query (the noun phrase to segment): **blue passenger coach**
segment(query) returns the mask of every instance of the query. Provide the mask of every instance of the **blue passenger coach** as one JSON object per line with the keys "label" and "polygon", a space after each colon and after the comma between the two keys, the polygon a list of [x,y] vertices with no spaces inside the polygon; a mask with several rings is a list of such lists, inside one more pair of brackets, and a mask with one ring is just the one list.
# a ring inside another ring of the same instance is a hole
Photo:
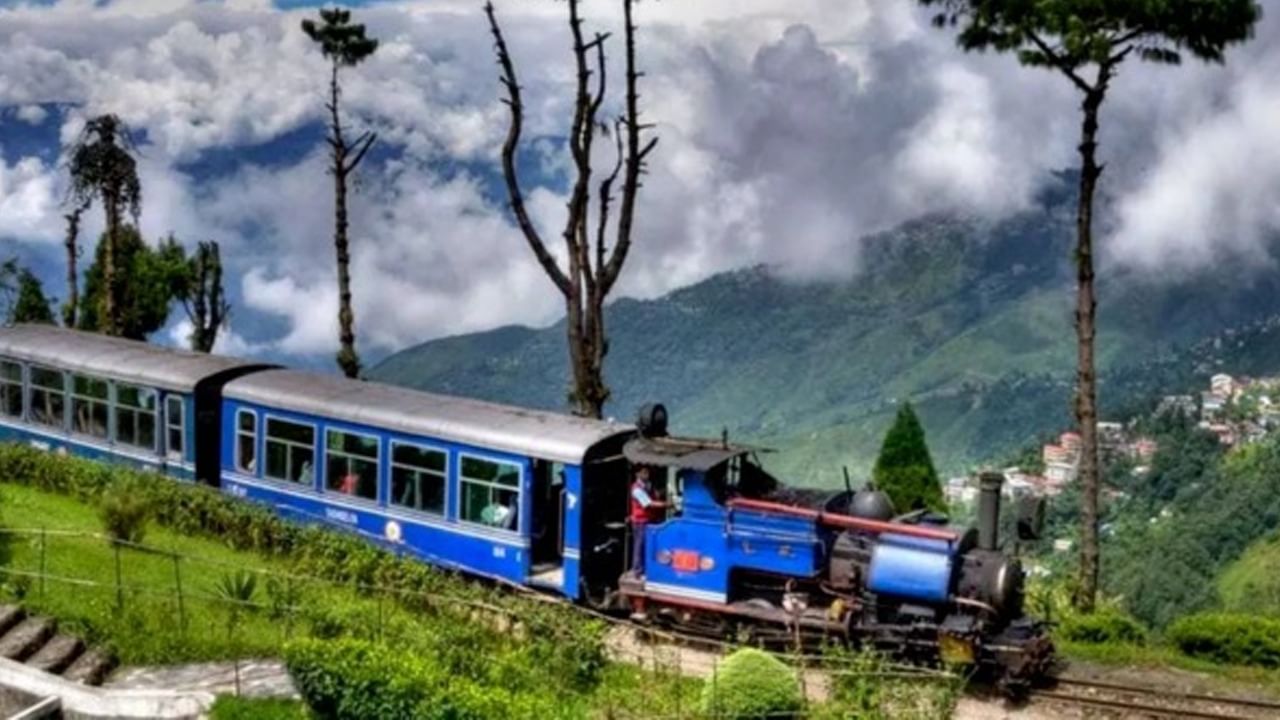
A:
{"label": "blue passenger coach", "polygon": [[227,379],[268,366],[235,359],[150,346],[145,343],[41,325],[21,325],[0,329],[0,440],[26,442],[43,449],[124,463],[190,480],[198,473],[197,456],[204,459],[202,477],[216,477],[218,391]]}
{"label": "blue passenger coach", "polygon": [[[421,392],[386,385],[300,371],[277,369],[251,374],[228,383],[224,389],[222,483],[226,492],[270,505],[281,514],[298,520],[334,523],[437,564],[518,583],[539,586],[576,599],[593,576],[617,576],[621,553],[587,553],[600,559],[600,567],[582,566],[582,540],[603,536],[598,519],[622,514],[625,481],[621,444],[635,432],[631,426]],[[595,512],[583,501],[585,487],[608,471],[613,490],[585,493],[594,503],[610,497],[615,512]]]}

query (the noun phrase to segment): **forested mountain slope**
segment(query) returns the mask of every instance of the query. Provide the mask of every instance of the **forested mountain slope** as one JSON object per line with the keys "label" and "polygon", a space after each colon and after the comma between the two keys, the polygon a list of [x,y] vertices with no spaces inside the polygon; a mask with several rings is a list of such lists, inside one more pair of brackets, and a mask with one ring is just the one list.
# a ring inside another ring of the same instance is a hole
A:
{"label": "forested mountain slope", "polygon": [[[1074,364],[1072,237],[1074,202],[1066,178],[1032,210],[995,224],[955,217],[927,217],[865,240],[860,273],[846,282],[794,282],[758,267],[722,274],[652,301],[619,300],[609,307],[610,352],[605,373],[612,389],[611,414],[628,419],[643,402],[661,400],[669,406],[677,432],[718,434],[723,430],[782,450],[765,461],[797,484],[838,483],[842,464],[859,474],[867,470],[898,402],[909,398],[916,404],[941,471],[953,472],[1067,425]],[[1150,275],[1103,271],[1101,283],[1100,341],[1104,410],[1131,403],[1160,389],[1162,374],[1188,375],[1186,348],[1208,336],[1280,312],[1280,276],[1220,266],[1211,273],[1173,282]],[[391,356],[370,371],[370,377],[419,388],[546,408],[565,408],[567,368],[563,324],[541,329],[513,327],[428,342]]]}

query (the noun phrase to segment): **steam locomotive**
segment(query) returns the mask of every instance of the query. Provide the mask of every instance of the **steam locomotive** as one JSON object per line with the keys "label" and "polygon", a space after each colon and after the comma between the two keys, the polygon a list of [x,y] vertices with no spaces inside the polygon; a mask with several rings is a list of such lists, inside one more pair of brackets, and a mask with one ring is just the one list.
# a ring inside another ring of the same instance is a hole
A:
{"label": "steam locomotive", "polygon": [[[1042,623],[1024,615],[1020,564],[999,548],[1000,477],[983,476],[977,529],[957,528],[926,512],[897,516],[884,494],[869,489],[801,502],[761,467],[752,448],[718,440],[670,437],[662,406],[649,407],[635,424],[602,421],[417,391],[45,326],[0,327],[0,439],[140,467],[264,505],[289,520],[330,525],[431,564],[533,588],[611,611],[633,611],[650,622],[716,633],[769,629],[848,640],[916,659],[975,665],[1014,685],[1034,678],[1046,670],[1054,652]],[[636,466],[647,466],[668,503],[665,516],[646,525],[642,568],[627,567],[633,529],[627,522],[630,482]],[[1034,535],[1035,521],[1026,521],[1019,530]]]}

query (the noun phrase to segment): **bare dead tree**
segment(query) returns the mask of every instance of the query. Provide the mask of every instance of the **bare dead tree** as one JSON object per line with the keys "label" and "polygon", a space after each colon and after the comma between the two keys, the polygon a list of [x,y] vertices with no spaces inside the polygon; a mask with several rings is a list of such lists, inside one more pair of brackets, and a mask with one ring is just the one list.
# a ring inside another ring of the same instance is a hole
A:
{"label": "bare dead tree", "polygon": [[[636,70],[634,0],[624,0],[625,82],[624,112],[612,125],[618,161],[598,185],[599,205],[593,244],[590,203],[592,178],[591,153],[597,130],[606,135],[609,127],[598,120],[607,92],[607,65],[604,47],[610,34],[597,32],[590,41],[584,40],[578,0],[568,0],[568,11],[576,73],[575,100],[568,144],[575,170],[563,234],[567,267],[562,268],[528,215],[517,171],[516,156],[523,126],[524,107],[515,67],[490,1],[484,6],[493,36],[511,123],[502,151],[502,164],[512,213],[533,254],[565,300],[568,347],[573,378],[570,401],[576,414],[600,418],[610,393],[603,377],[603,363],[608,351],[603,304],[617,282],[631,245],[636,201],[647,158],[656,146],[657,137],[642,142],[642,134],[653,126],[640,122],[638,81],[642,73]],[[621,174],[622,182],[620,207],[612,249],[608,246],[610,210],[614,197],[613,187]],[[596,76],[594,89],[590,80]]]}

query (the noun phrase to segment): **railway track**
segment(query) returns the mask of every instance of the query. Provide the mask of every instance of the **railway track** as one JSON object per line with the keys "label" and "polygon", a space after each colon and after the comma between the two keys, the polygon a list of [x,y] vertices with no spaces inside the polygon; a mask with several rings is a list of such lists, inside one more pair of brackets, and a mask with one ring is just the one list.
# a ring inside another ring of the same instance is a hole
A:
{"label": "railway track", "polygon": [[1149,718],[1191,718],[1199,720],[1259,720],[1280,718],[1280,703],[1197,693],[1190,693],[1098,681],[1058,677],[1053,679],[1053,689],[1036,689],[1031,691],[1031,697],[1039,700],[1074,705],[1099,711],[1101,716]]}

